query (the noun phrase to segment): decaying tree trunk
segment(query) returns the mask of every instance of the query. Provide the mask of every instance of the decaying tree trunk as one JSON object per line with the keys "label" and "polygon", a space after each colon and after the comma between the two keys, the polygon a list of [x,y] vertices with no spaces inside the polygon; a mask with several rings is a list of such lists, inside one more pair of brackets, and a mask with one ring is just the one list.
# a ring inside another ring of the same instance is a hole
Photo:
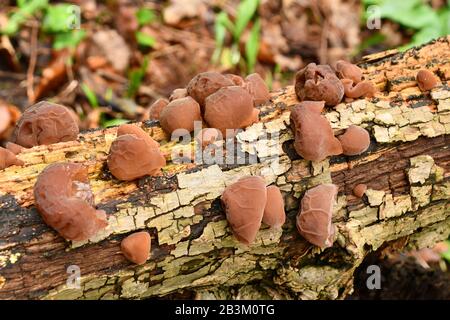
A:
{"label": "decaying tree trunk", "polygon": [[[340,104],[326,115],[337,135],[352,124],[364,126],[371,132],[372,143],[368,152],[356,157],[333,157],[320,163],[312,163],[302,159],[293,151],[291,130],[288,125],[290,107],[297,102],[292,86],[273,94],[273,103],[262,107],[262,120],[238,135],[236,148],[257,156],[258,162],[251,164],[248,157],[239,165],[219,164],[205,165],[168,163],[163,177],[142,179],[134,182],[120,182],[112,178],[105,165],[105,159],[117,128],[81,133],[79,141],[29,149],[18,157],[26,162],[25,167],[12,167],[0,172],[0,299],[59,299],[105,299],[157,297],[184,292],[195,293],[197,298],[282,298],[327,299],[344,298],[352,289],[353,272],[368,254],[387,244],[399,248],[419,248],[432,245],[450,235],[450,137],[450,36],[404,53],[388,52],[367,57],[362,64],[366,78],[374,82],[381,91],[375,98]],[[91,182],[98,206],[109,214],[109,227],[86,243],[67,242],[46,226],[33,206],[32,188],[39,172],[51,163],[64,161],[83,163],[89,167]],[[218,200],[225,186],[248,174],[262,174],[268,184],[278,184],[285,196],[288,219],[282,231],[275,231],[263,226],[258,234],[257,242],[249,247],[239,244],[231,234]],[[339,195],[334,217],[338,232],[334,246],[323,251],[311,246],[296,232],[295,221],[299,202],[305,190],[324,181],[339,185]],[[126,234],[139,229],[149,229],[153,237],[151,259],[143,266],[133,266],[120,254],[120,241]],[[421,67],[438,72],[443,85],[427,93],[419,92],[414,76]],[[169,142],[155,122],[146,122],[143,127],[154,138],[160,141],[169,160],[173,150],[185,149],[191,146]],[[81,289],[68,286],[68,267],[72,265],[79,266],[81,274]],[[363,200],[352,196],[352,187],[364,182],[370,187]]]}

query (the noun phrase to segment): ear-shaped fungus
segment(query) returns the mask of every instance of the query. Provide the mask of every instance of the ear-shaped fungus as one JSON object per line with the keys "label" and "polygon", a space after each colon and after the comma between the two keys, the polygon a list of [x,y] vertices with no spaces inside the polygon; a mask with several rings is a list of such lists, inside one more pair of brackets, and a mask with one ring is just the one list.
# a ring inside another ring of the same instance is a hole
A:
{"label": "ear-shaped fungus", "polygon": [[357,84],[362,81],[362,70],[356,65],[349,62],[343,60],[339,60],[336,64],[336,72],[339,78],[342,79],[349,79],[353,81],[353,83]]}
{"label": "ear-shaped fungus", "polygon": [[194,131],[194,121],[202,121],[202,118],[199,104],[191,97],[183,98],[171,101],[162,111],[160,117],[160,122],[161,126],[166,133],[169,134],[173,133],[177,129],[184,129],[190,132]]}
{"label": "ear-shaped fungus", "polygon": [[264,179],[258,176],[244,177],[226,188],[223,193],[221,199],[226,212],[227,219],[234,234],[239,241],[246,244],[251,244],[255,239],[258,231],[261,225],[262,220],[267,197],[267,193]]}
{"label": "ear-shaped fungus", "polygon": [[223,138],[221,133],[218,129],[214,128],[204,128],[197,134],[196,139],[196,141],[200,144],[203,149],[207,146],[215,142],[215,141],[222,140]]}
{"label": "ear-shaped fungus", "polygon": [[48,166],[41,172],[34,187],[34,192],[35,204],[45,223],[57,231],[60,235],[66,239],[79,241],[88,239],[107,226],[107,222],[106,213],[102,210],[96,210],[94,206],[94,197],[89,184],[87,167],[80,164],[70,163],[56,163]]}
{"label": "ear-shaped fungus", "polygon": [[342,146],[343,154],[351,156],[354,155],[358,155],[366,151],[370,145],[370,136],[367,130],[358,126],[352,125],[341,135],[338,138]]}
{"label": "ear-shaped fungus", "polygon": [[232,81],[235,86],[244,86],[245,82],[243,78],[241,76],[233,74],[225,74],[225,78],[226,77]]}
{"label": "ear-shaped fungus", "polygon": [[121,250],[124,256],[130,261],[136,264],[140,265],[145,263],[148,259],[150,254],[151,244],[151,238],[148,232],[143,231],[137,232],[130,235],[123,239],[121,243]]}
{"label": "ear-shaped fungus", "polygon": [[252,97],[254,101],[255,106],[257,106],[266,102],[270,99],[270,93],[267,86],[264,81],[259,74],[255,73],[248,75],[245,79],[245,87]]}
{"label": "ear-shaped fungus", "polygon": [[178,88],[173,91],[169,97],[169,101],[172,101],[177,99],[186,98],[184,97],[188,96],[186,88]]}
{"label": "ear-shaped fungus", "polygon": [[218,90],[218,91],[207,98],[205,102],[205,112],[204,117],[208,124],[212,127],[219,129],[225,137],[226,129],[237,129],[246,127],[258,120],[259,111],[253,107],[253,100],[249,93],[244,88],[236,86],[229,86]]}
{"label": "ear-shaped fungus", "polygon": [[353,85],[353,81],[349,79],[342,79],[341,81],[344,87],[345,96],[349,98],[358,99],[356,98],[367,97],[373,97],[376,92],[376,88],[371,81],[364,81],[357,83],[354,87]]}
{"label": "ear-shaped fungus", "polygon": [[296,73],[295,80],[295,91],[299,99],[302,100],[325,101],[325,104],[329,106],[335,106],[342,100],[344,93],[344,87],[329,65],[316,65],[315,63],[311,63]]}
{"label": "ear-shaped fungus", "polygon": [[416,78],[419,87],[421,91],[428,91],[432,89],[438,85],[438,80],[436,76],[431,72],[428,70],[423,69],[418,72]]}
{"label": "ear-shaped fungus", "polygon": [[188,83],[187,88],[187,92],[189,96],[190,96],[199,103],[203,111],[205,104],[205,99],[210,95],[216,92],[221,88],[234,85],[233,81],[221,74],[217,72],[205,72],[197,75]]}
{"label": "ear-shaped fungus", "polygon": [[335,228],[332,222],[333,207],[338,190],[337,186],[330,184],[323,184],[307,190],[301,201],[301,207],[296,220],[296,226],[301,235],[309,242],[319,247],[324,248],[332,246],[335,232]]}
{"label": "ear-shaped fungus", "polygon": [[159,143],[155,141],[141,129],[134,125],[126,124],[119,127],[117,139],[112,143],[107,162],[110,171],[118,180],[130,181],[148,175],[159,175],[161,168],[167,163],[159,148]]}
{"label": "ear-shaped fungus", "polygon": [[7,142],[5,146],[6,148],[7,149],[16,155],[22,152],[25,148],[17,144],[11,142]]}
{"label": "ear-shaped fungus", "polygon": [[158,120],[160,119],[160,115],[163,109],[167,106],[169,102],[168,100],[163,98],[159,98],[149,107],[148,118],[148,119],[153,120]]}
{"label": "ear-shaped fungus", "polygon": [[27,148],[39,145],[46,145],[61,142],[76,140],[79,132],[78,126],[70,112],[66,107],[45,101],[36,104],[27,109],[17,123],[13,137],[13,142]]}
{"label": "ear-shaped fungus", "polygon": [[286,217],[284,206],[284,200],[281,193],[279,188],[276,186],[267,186],[267,198],[263,216],[262,222],[274,228],[279,228],[285,223]]}
{"label": "ear-shaped fungus", "polygon": [[355,186],[352,191],[355,196],[359,198],[362,198],[365,193],[367,189],[367,185],[363,184],[359,184]]}
{"label": "ear-shaped fungus", "polygon": [[303,102],[292,109],[290,117],[291,127],[294,133],[295,138],[294,147],[297,153],[305,159],[315,161],[321,161],[329,156],[342,154],[342,149],[341,144],[338,139],[334,136],[333,131],[327,119],[318,112],[320,109],[317,104],[313,107],[309,106],[309,102]]}
{"label": "ear-shaped fungus", "polygon": [[16,154],[9,150],[4,148],[0,147],[0,170],[2,170],[10,166],[16,165],[19,166],[25,165],[23,161],[16,158]]}

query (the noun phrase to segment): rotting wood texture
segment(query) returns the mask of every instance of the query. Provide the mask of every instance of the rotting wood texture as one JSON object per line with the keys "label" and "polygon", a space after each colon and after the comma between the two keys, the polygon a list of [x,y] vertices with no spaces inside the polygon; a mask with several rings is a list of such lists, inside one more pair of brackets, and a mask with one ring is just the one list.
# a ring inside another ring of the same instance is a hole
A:
{"label": "rotting wood texture", "polygon": [[[118,182],[108,173],[105,162],[109,148],[115,137],[116,128],[81,133],[78,141],[34,148],[18,155],[27,164],[23,167],[12,167],[0,172],[0,299],[105,299],[158,297],[188,291],[200,298],[246,298],[331,299],[344,298],[352,289],[352,275],[366,255],[389,243],[401,242],[403,247],[419,248],[432,245],[450,235],[450,44],[450,36],[404,53],[379,54],[366,57],[362,64],[365,77],[374,82],[381,91],[375,98],[340,104],[326,115],[337,135],[353,123],[369,129],[372,141],[369,151],[360,156],[331,158],[319,163],[305,161],[295,154],[292,144],[292,133],[289,127],[289,109],[297,102],[292,86],[273,94],[272,103],[261,107],[261,121],[238,134],[236,148],[258,157],[258,162],[252,164],[245,158],[242,164],[228,165],[177,164],[170,161],[173,150],[185,150],[192,145],[169,142],[155,121],[142,126],[153,138],[161,142],[163,151],[169,160],[162,177],[141,179],[133,182]],[[45,225],[33,206],[32,189],[37,176],[48,164],[63,161],[83,163],[89,167],[90,179],[98,206],[109,214],[109,227],[85,243],[68,243]],[[263,226],[254,245],[247,247],[239,244],[231,234],[221,208],[219,198],[225,186],[248,174],[261,174],[268,184],[278,184],[285,198],[288,219],[282,231],[275,231]],[[295,218],[302,195],[309,188],[323,182],[333,182],[339,186],[339,196],[333,220],[337,227],[337,239],[332,248],[321,250],[308,244],[296,231]],[[120,253],[120,240],[130,233],[142,229],[150,230],[152,237],[151,259],[143,266],[131,265]],[[441,77],[442,85],[427,93],[419,92],[414,76],[421,67],[434,71]],[[79,266],[81,274],[81,288],[69,288],[67,268],[72,265]],[[369,188],[365,197],[360,200],[352,195],[353,186],[365,182]]]}

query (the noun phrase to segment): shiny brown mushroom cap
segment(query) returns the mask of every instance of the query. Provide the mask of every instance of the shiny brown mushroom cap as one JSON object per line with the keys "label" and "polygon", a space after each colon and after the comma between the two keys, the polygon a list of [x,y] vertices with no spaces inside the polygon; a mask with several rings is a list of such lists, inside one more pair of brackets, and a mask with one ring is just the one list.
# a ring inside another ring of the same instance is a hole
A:
{"label": "shiny brown mushroom cap", "polygon": [[266,102],[270,100],[270,93],[268,88],[266,84],[259,74],[254,73],[249,75],[245,79],[245,87],[252,97],[254,101],[254,105],[257,106]]}
{"label": "shiny brown mushroom cap", "polygon": [[172,134],[175,130],[180,129],[184,129],[190,132],[194,131],[195,121],[202,121],[202,118],[199,104],[191,97],[183,98],[171,101],[162,111],[160,117],[160,124],[164,131],[168,134]]}
{"label": "shiny brown mushroom cap", "polygon": [[141,129],[134,125],[127,124],[119,127],[117,139],[112,143],[109,155],[108,154],[107,164],[110,171],[118,180],[130,181],[148,175],[154,176],[161,174],[161,168],[166,165],[166,161],[159,148],[159,143],[155,141]]}
{"label": "shiny brown mushroom cap", "polygon": [[136,264],[140,265],[145,263],[148,259],[150,255],[151,243],[151,238],[148,232],[143,231],[139,232],[136,232],[128,236],[122,240],[121,245],[121,250],[124,256],[130,261]]}
{"label": "shiny brown mushroom cap", "polygon": [[421,69],[417,74],[416,79],[419,87],[421,91],[428,91],[432,89],[437,86],[439,81],[438,80],[436,76],[430,71],[425,69]]}
{"label": "shiny brown mushroom cap", "polygon": [[24,162],[21,160],[16,158],[16,154],[13,152],[7,149],[0,147],[0,170],[2,170],[11,166],[15,165],[20,166],[24,165]]}
{"label": "shiny brown mushroom cap", "polygon": [[360,82],[355,85],[353,85],[353,81],[349,79],[342,79],[341,81],[344,87],[345,96],[349,98],[357,99],[358,98],[365,97],[369,98],[374,96],[377,90],[373,83],[369,81],[364,81]]}
{"label": "shiny brown mushroom cap", "polygon": [[354,84],[357,84],[362,81],[362,70],[356,65],[349,62],[343,60],[339,60],[336,64],[336,72],[339,78],[342,79],[348,79],[352,80]]}
{"label": "shiny brown mushroom cap", "polygon": [[248,126],[251,120],[255,120],[255,112],[253,106],[253,100],[249,93],[244,88],[236,86],[231,86],[222,88],[207,98],[205,102],[205,111],[204,118],[210,126],[219,129],[225,137],[227,129],[239,129]]}
{"label": "shiny brown mushroom cap", "polygon": [[205,72],[197,75],[188,83],[187,87],[187,91],[188,95],[198,102],[203,111],[205,104],[205,99],[209,96],[217,91],[221,88],[234,85],[233,81],[221,74],[217,72]]}
{"label": "shiny brown mushroom cap", "polygon": [[45,101],[36,104],[27,109],[23,114],[16,126],[13,137],[13,142],[27,148],[39,145],[47,145],[60,142],[72,141],[77,139],[79,129],[77,124],[70,112],[66,107]]}
{"label": "shiny brown mushroom cap", "polygon": [[237,239],[242,243],[249,244],[253,243],[261,224],[267,197],[267,193],[264,179],[258,176],[248,176],[242,178],[235,183],[227,187],[222,194],[221,200],[225,209],[228,222]]}
{"label": "shiny brown mushroom cap", "polygon": [[358,126],[352,125],[341,135],[337,137],[341,143],[343,151],[343,154],[352,156],[353,155],[358,155],[366,151],[370,145],[370,136],[367,130]]}
{"label": "shiny brown mushroom cap", "polygon": [[94,235],[100,230],[105,228],[108,224],[105,211],[94,209],[94,197],[89,184],[87,167],[80,164],[72,163],[58,163],[47,166],[39,175],[34,188],[34,193],[35,205],[44,221],[66,239],[79,241],[86,240]]}
{"label": "shiny brown mushroom cap", "polygon": [[301,207],[296,220],[296,226],[301,235],[309,242],[319,247],[324,248],[332,246],[335,232],[335,228],[332,221],[333,208],[338,190],[337,186],[330,184],[323,184],[307,190],[301,201]]}
{"label": "shiny brown mushroom cap", "polygon": [[294,143],[294,147],[297,153],[305,159],[313,161],[321,161],[329,156],[342,154],[341,142],[335,137],[332,129],[327,119],[318,113],[318,108],[310,108],[304,104],[300,104],[293,108],[290,115],[291,127],[294,133],[295,140]]}
{"label": "shiny brown mushroom cap", "polygon": [[280,228],[285,223],[286,217],[284,206],[284,200],[279,188],[276,186],[267,186],[267,198],[263,216],[262,222],[274,228]]}
{"label": "shiny brown mushroom cap", "polygon": [[169,102],[167,99],[163,98],[158,98],[149,108],[147,114],[144,118],[143,120],[158,120],[160,119],[160,115],[163,109],[167,106]]}

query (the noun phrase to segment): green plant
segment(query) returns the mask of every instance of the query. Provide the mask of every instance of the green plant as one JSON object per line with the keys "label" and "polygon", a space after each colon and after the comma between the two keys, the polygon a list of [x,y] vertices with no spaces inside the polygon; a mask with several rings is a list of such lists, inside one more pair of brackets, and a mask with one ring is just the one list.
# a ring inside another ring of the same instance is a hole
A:
{"label": "green plant", "polygon": [[81,86],[81,88],[87,99],[92,108],[96,109],[97,107],[98,109],[99,105],[97,97],[95,93],[87,84],[83,83]]}
{"label": "green plant", "polygon": [[146,8],[142,8],[137,11],[136,15],[139,25],[141,26],[149,24],[152,22],[156,19],[156,16],[153,10]]}
{"label": "green plant", "polygon": [[450,262],[450,240],[446,240],[445,242],[447,246],[447,250],[440,255],[443,257],[449,264]]}
{"label": "green plant", "polygon": [[[450,1],[447,1],[447,6],[439,10],[435,10],[428,4],[421,0],[404,0],[400,1],[382,0],[363,0],[365,7],[376,5],[380,18],[388,19],[398,23],[404,27],[408,28],[415,31],[410,43],[400,48],[401,50],[405,50],[411,47],[420,45],[438,37],[450,34]],[[364,17],[368,19],[367,12]]]}
{"label": "green plant", "polygon": [[139,68],[132,69],[129,73],[129,83],[127,93],[127,97],[131,98],[135,96],[145,76],[149,61],[148,57],[146,56],[142,64]]}
{"label": "green plant", "polygon": [[120,118],[112,119],[105,119],[103,116],[99,124],[104,128],[112,127],[114,126],[118,126],[129,122],[129,120],[124,119]]}
{"label": "green plant", "polygon": [[139,45],[146,47],[152,47],[154,46],[156,42],[155,38],[143,32],[138,31],[137,33],[136,31],[136,39]]}

